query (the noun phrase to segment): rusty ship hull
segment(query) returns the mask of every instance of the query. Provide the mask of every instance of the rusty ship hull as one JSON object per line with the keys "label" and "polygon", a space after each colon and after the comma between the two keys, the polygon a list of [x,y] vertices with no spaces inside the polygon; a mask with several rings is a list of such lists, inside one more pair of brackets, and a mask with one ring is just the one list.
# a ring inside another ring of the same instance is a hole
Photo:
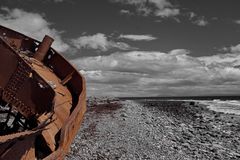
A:
{"label": "rusty ship hull", "polygon": [[59,159],[63,159],[69,150],[70,146],[80,127],[86,108],[86,87],[84,78],[68,61],[55,50],[51,46],[53,40],[50,36],[45,36],[42,42],[41,42],[5,27],[0,26],[0,106],[0,159],[8,160],[19,159],[27,160],[34,159],[43,159],[48,160]]}

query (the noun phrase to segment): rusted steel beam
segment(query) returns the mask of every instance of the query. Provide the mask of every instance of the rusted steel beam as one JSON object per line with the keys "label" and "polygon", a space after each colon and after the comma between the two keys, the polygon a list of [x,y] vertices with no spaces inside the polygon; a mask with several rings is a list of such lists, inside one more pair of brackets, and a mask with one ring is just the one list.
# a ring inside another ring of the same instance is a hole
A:
{"label": "rusted steel beam", "polygon": [[35,54],[34,53],[34,58],[40,61],[43,61],[46,55],[52,44],[54,40],[54,39],[49,36],[46,35],[43,40],[40,44]]}

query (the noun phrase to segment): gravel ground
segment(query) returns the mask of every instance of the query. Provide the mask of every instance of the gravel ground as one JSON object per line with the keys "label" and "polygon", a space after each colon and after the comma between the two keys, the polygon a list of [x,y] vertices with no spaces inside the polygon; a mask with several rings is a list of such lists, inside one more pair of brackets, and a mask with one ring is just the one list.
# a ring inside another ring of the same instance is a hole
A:
{"label": "gravel ground", "polygon": [[88,110],[81,128],[72,145],[70,153],[66,157],[67,160],[90,159],[150,159],[154,160],[159,159],[184,159],[240,159],[240,118],[237,116],[214,112],[209,110],[203,106],[188,104],[184,102],[162,102],[126,101],[106,100],[92,99],[88,101]]}

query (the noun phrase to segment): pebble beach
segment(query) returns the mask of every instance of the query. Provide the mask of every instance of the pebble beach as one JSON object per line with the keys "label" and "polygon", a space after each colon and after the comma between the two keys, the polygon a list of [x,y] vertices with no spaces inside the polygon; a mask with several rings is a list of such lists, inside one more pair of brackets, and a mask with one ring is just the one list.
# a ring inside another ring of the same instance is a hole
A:
{"label": "pebble beach", "polygon": [[149,159],[154,160],[158,159],[167,160],[177,159],[181,160],[202,159],[236,159],[240,159],[240,115],[227,114],[210,110],[205,106],[195,102],[173,101],[150,101],[142,100],[138,101],[130,100],[122,100],[111,98],[95,98],[93,97],[88,100],[88,108],[82,125],[74,141],[71,146],[71,150],[65,159],[69,160],[80,159],[84,160],[113,159]]}

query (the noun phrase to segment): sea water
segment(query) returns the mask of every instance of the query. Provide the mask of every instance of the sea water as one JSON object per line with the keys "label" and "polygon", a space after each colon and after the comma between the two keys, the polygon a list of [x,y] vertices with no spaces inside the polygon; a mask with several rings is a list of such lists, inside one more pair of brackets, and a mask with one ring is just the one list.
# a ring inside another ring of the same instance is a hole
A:
{"label": "sea water", "polygon": [[139,100],[156,101],[188,101],[188,102],[192,101],[196,102],[200,104],[206,105],[209,109],[217,112],[221,112],[225,113],[234,114],[240,115],[240,96],[203,96],[201,97],[136,97],[138,98],[134,97],[129,98],[129,97],[126,99],[131,99],[135,100],[135,99]]}
{"label": "sea water", "polygon": [[225,100],[216,99],[212,100],[198,100],[199,103],[202,104],[206,105],[208,108],[217,112],[221,112],[225,113],[234,114],[240,115],[240,101],[238,100]]}

